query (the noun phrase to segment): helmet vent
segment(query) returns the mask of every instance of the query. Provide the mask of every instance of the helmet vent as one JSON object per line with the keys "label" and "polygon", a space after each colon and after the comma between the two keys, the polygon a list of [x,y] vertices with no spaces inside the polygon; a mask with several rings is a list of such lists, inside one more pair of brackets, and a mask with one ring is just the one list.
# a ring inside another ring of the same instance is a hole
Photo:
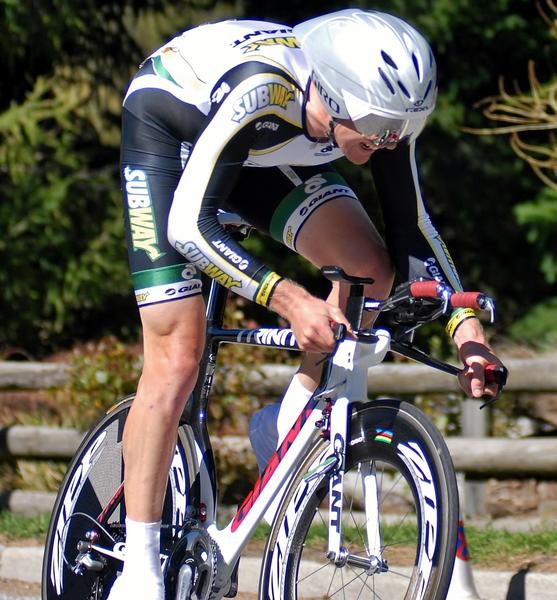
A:
{"label": "helmet vent", "polygon": [[427,87],[423,97],[424,101],[425,99],[428,95],[432,87],[432,80],[430,80]]}
{"label": "helmet vent", "polygon": [[378,67],[378,71],[381,77],[389,89],[392,94],[395,95],[395,90],[393,86],[386,75],[380,67]]}
{"label": "helmet vent", "polygon": [[407,89],[399,79],[397,82],[400,89],[406,97],[411,98],[410,94]]}
{"label": "helmet vent", "polygon": [[418,80],[420,80],[420,70],[418,60],[415,54],[413,52],[412,55],[412,61],[417,74]]}
{"label": "helmet vent", "polygon": [[390,66],[397,70],[398,70],[398,67],[394,61],[389,54],[388,54],[383,50],[382,49],[381,54],[381,55],[384,61]]}

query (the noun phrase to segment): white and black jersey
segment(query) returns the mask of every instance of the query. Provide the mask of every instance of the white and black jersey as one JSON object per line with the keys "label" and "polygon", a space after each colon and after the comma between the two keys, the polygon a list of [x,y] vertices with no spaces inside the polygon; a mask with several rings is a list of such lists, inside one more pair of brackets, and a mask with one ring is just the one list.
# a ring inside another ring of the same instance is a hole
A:
{"label": "white and black jersey", "polygon": [[[122,171],[131,267],[138,304],[145,305],[201,293],[200,270],[233,291],[266,306],[276,285],[281,278],[234,241],[217,222],[217,210],[227,207],[241,214],[246,220],[296,250],[296,237],[308,216],[322,204],[336,197],[357,202],[356,195],[329,163],[343,155],[337,147],[310,137],[305,122],[305,102],[311,74],[297,40],[288,26],[258,21],[228,21],[196,27],[170,41],[148,58],[130,84],[123,104]],[[386,220],[388,246],[402,277],[421,275],[441,279],[458,289],[460,285],[451,258],[429,219],[419,188],[414,155],[414,143],[404,139],[395,151],[379,150],[370,158]]]}

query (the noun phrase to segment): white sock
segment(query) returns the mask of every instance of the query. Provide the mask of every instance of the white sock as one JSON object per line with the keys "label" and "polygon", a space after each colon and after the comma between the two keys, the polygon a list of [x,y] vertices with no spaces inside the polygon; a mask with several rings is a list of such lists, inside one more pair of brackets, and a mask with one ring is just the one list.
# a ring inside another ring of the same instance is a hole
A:
{"label": "white sock", "polygon": [[117,578],[111,590],[108,600],[127,600],[131,598],[137,598],[143,600],[164,600],[164,585],[160,557],[160,530],[161,522],[149,523],[138,522],[126,517],[126,549],[124,567],[121,576]]}
{"label": "white sock", "polygon": [[253,415],[249,424],[249,437],[256,456],[260,473],[263,471],[272,455],[293,425],[301,410],[313,393],[305,388],[300,381],[299,376],[295,374],[280,403],[269,404]]}

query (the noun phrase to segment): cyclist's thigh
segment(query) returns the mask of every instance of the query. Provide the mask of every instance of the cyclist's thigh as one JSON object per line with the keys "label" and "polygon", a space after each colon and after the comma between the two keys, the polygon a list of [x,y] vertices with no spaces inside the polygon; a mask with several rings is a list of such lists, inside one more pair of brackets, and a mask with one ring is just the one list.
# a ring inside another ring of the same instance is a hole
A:
{"label": "cyclist's thigh", "polygon": [[280,167],[269,169],[245,169],[230,201],[231,207],[259,229],[268,232],[273,237],[299,253],[318,266],[335,264],[352,270],[354,275],[356,266],[371,262],[386,263],[386,271],[390,270],[389,262],[384,243],[356,195],[340,174],[328,164],[309,167]]}
{"label": "cyclist's thigh", "polygon": [[193,139],[203,116],[196,108],[181,101],[169,94],[156,89],[140,89],[127,98],[123,108],[121,167],[125,220],[127,236],[129,261],[136,298],[139,308],[201,294],[201,279],[197,269],[171,246],[167,238],[168,217],[174,193],[182,173],[184,160],[188,145],[181,140]]}
{"label": "cyclist's thigh", "polygon": [[[197,365],[203,347],[205,324],[205,310],[202,294],[201,277],[196,268],[171,246],[167,238],[168,213],[187,157],[188,144],[182,141],[194,138],[204,117],[197,109],[160,90],[149,88],[138,90],[126,99],[123,110],[121,168],[129,260],[133,284],[142,322],[145,359],[145,366],[160,369],[183,369],[188,361]],[[151,67],[147,64],[137,75],[140,76]]]}

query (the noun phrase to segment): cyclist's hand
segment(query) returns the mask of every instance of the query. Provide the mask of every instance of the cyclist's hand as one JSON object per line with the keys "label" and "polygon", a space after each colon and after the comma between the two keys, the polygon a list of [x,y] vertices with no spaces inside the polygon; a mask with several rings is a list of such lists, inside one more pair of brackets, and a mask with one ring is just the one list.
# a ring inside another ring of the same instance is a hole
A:
{"label": "cyclist's hand", "polygon": [[491,350],[486,341],[480,322],[476,319],[469,319],[461,324],[458,328],[455,335],[455,342],[458,348],[459,355],[464,367],[458,377],[460,386],[468,397],[477,398],[487,397],[491,398],[496,396],[499,390],[497,383],[485,383],[485,369],[487,365],[503,366],[501,362]]}
{"label": "cyclist's hand", "polygon": [[487,346],[481,343],[472,341],[467,341],[459,348],[459,355],[465,367],[458,377],[460,386],[468,397],[478,398],[487,397],[492,398],[496,396],[499,390],[498,383],[485,383],[485,369],[487,365],[503,366],[501,362],[491,351]]}
{"label": "cyclist's hand", "polygon": [[289,321],[299,346],[303,351],[324,352],[329,352],[334,348],[335,342],[332,326],[335,323],[341,323],[351,330],[348,322],[342,311],[337,307],[311,295],[306,290],[287,280],[283,280],[278,284],[271,301],[271,308]]}

